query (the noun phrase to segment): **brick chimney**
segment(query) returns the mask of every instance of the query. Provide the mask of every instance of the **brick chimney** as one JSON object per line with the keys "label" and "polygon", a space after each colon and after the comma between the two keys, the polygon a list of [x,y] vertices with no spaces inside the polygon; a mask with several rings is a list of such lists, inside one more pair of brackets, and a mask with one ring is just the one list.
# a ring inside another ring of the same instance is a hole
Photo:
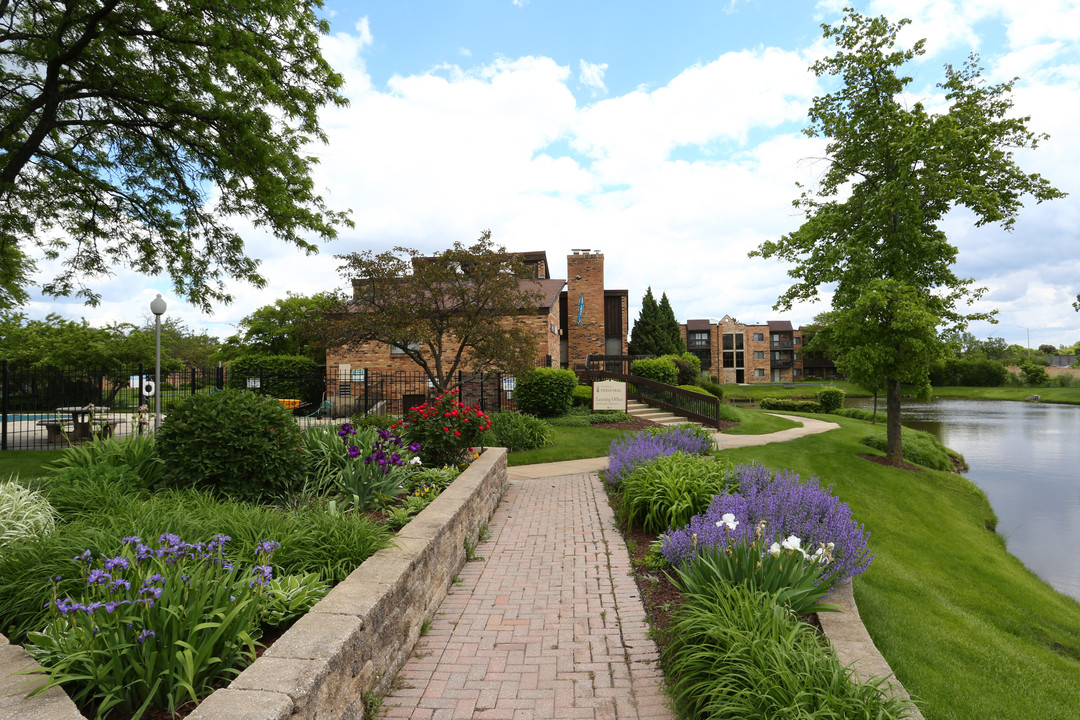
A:
{"label": "brick chimney", "polygon": [[569,367],[573,368],[577,363],[584,363],[589,354],[603,354],[605,349],[604,280],[604,254],[586,249],[575,249],[567,258],[568,279],[567,284],[567,341]]}

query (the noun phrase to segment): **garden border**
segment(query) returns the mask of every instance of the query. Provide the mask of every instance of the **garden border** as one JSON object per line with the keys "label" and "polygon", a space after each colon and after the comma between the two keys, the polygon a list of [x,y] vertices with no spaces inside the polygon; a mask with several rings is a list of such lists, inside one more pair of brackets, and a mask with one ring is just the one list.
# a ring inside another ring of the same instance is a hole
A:
{"label": "garden border", "polygon": [[[313,720],[317,718],[367,718],[370,707],[389,689],[395,675],[412,652],[423,624],[436,612],[466,558],[466,540],[474,542],[501,499],[508,482],[506,449],[489,447],[447,489],[397,533],[391,546],[378,551],[351,573],[227,687],[214,692],[189,716],[189,720]],[[0,717],[24,720],[83,720],[71,700],[57,687],[35,698],[26,698],[27,679],[20,674],[34,665],[21,647],[12,645],[0,634]]]}

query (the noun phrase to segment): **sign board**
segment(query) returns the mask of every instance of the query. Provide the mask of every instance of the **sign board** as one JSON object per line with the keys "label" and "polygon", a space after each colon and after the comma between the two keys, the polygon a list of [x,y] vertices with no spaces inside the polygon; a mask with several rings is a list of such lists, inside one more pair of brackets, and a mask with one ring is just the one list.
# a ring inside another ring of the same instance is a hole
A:
{"label": "sign board", "polygon": [[613,380],[594,381],[592,398],[593,406],[593,411],[614,410],[625,412],[627,407],[627,391],[625,382]]}

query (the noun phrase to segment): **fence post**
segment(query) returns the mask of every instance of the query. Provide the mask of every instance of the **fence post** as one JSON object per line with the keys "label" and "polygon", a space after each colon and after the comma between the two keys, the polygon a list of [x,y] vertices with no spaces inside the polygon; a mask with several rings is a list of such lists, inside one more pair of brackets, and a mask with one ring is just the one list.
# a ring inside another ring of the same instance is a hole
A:
{"label": "fence post", "polygon": [[460,369],[458,372],[458,403],[464,403],[463,392],[463,377],[462,372]]}
{"label": "fence post", "polygon": [[193,366],[191,369],[191,395],[196,395],[196,370]]}
{"label": "fence post", "polygon": [[9,361],[5,358],[2,362],[2,377],[0,377],[0,449],[4,450],[8,450],[8,426],[9,394]]}
{"label": "fence post", "polygon": [[145,397],[143,391],[145,380],[144,366],[140,361],[138,368],[138,375],[139,379],[138,386],[138,399],[137,408],[145,403]]}
{"label": "fence post", "polygon": [[480,375],[479,404],[482,411],[486,412],[486,406],[484,392],[484,388],[486,380],[486,374],[481,370]]}
{"label": "fence post", "polygon": [[366,416],[370,409],[369,386],[369,369],[364,367],[363,371],[364,393],[364,412]]}
{"label": "fence post", "polygon": [[497,386],[497,409],[500,413],[502,410],[503,384],[503,375],[501,372],[496,374]]}
{"label": "fence post", "polygon": [[216,369],[215,386],[217,390],[222,390],[224,387],[224,368],[219,364]]}

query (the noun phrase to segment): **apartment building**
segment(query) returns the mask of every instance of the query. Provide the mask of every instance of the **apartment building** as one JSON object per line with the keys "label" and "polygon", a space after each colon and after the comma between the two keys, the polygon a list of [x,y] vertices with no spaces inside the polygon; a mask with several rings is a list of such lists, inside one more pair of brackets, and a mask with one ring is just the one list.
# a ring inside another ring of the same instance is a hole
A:
{"label": "apartment building", "polygon": [[795,329],[789,321],[776,320],[761,324],[746,324],[726,315],[718,321],[706,319],[689,320],[681,327],[688,350],[701,360],[703,370],[718,377],[721,383],[789,382],[812,378],[826,379],[836,377],[836,367],[820,353],[811,353],[809,358],[804,348],[810,334],[801,328]]}

